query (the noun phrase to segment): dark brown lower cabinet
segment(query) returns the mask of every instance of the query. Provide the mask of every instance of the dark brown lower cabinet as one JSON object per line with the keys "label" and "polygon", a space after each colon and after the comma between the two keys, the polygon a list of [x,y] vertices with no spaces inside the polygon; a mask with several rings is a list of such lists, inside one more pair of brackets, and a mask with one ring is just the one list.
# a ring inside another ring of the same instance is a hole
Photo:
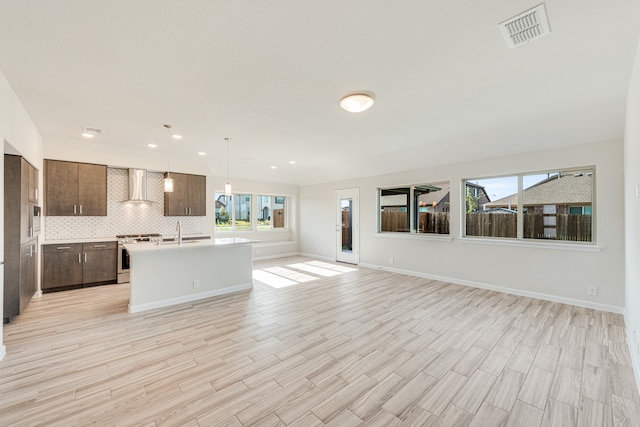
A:
{"label": "dark brown lower cabinet", "polygon": [[117,281],[117,242],[106,242],[104,243],[97,243],[83,244],[83,283],[90,284],[92,283]]}
{"label": "dark brown lower cabinet", "polygon": [[37,257],[38,247],[37,240],[34,240],[21,245],[21,269],[20,280],[21,284],[20,289],[20,312],[21,314],[37,290],[37,283],[36,279],[37,271]]}
{"label": "dark brown lower cabinet", "polygon": [[65,287],[79,285],[83,284],[82,251],[82,244],[70,244],[66,245],[43,245],[43,251],[42,274],[41,286],[43,291],[54,288]]}
{"label": "dark brown lower cabinet", "polygon": [[117,283],[117,242],[93,242],[92,243],[52,245],[43,245],[42,279],[41,286],[43,291],[70,289],[98,284]]}

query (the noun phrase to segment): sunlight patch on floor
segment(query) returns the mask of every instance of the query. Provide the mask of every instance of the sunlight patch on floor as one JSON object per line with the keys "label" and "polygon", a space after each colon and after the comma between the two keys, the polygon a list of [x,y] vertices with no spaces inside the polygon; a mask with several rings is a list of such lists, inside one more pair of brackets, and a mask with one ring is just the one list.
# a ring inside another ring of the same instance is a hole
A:
{"label": "sunlight patch on floor", "polygon": [[253,270],[253,279],[265,284],[274,288],[281,288],[290,286],[298,284],[298,282],[267,272],[263,270]]}
{"label": "sunlight patch on floor", "polygon": [[292,286],[298,284],[319,280],[323,277],[332,277],[351,272],[357,271],[358,269],[319,261],[308,261],[308,262],[292,264],[288,265],[289,268],[281,267],[269,267],[262,269],[253,269],[253,279],[266,285],[275,288],[282,288]]}
{"label": "sunlight patch on floor", "polygon": [[305,264],[319,267],[328,269],[338,271],[342,273],[352,272],[358,270],[356,268],[348,267],[341,265],[337,265],[324,262],[320,261],[310,261]]}
{"label": "sunlight patch on floor", "polygon": [[265,268],[264,270],[271,273],[293,280],[300,283],[303,283],[316,280],[319,280],[319,278],[300,272],[281,267],[273,267],[269,268]]}
{"label": "sunlight patch on floor", "polygon": [[307,264],[308,263],[299,263],[295,264],[288,265],[288,267],[319,275],[325,277],[330,277],[342,274],[340,272]]}

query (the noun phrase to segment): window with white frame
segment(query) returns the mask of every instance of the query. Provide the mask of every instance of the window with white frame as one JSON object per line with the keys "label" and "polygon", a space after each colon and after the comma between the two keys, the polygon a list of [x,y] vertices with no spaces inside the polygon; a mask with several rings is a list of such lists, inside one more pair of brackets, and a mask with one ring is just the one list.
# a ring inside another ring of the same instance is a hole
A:
{"label": "window with white frame", "polygon": [[[548,240],[570,242],[594,242],[594,167],[527,173],[512,176],[465,180],[465,236],[495,237],[525,240]],[[475,188],[481,188],[480,197],[473,197]]]}
{"label": "window with white frame", "polygon": [[286,196],[257,195],[257,210],[256,214],[257,226],[257,230],[283,229],[286,228]]}
{"label": "window with white frame", "polygon": [[218,191],[215,195],[215,231],[249,231],[256,230],[261,231],[283,229],[287,229],[287,212],[286,208],[287,200],[287,196],[261,195],[255,195],[247,193],[235,194],[228,196]]}
{"label": "window with white frame", "polygon": [[235,194],[228,196],[223,193],[215,193],[215,225],[216,231],[246,231],[252,229],[251,218],[251,194]]}
{"label": "window with white frame", "polygon": [[379,212],[378,225],[378,231],[382,233],[387,232],[430,234],[449,234],[450,196],[450,187],[448,182],[433,183],[389,188],[379,188],[378,193]]}

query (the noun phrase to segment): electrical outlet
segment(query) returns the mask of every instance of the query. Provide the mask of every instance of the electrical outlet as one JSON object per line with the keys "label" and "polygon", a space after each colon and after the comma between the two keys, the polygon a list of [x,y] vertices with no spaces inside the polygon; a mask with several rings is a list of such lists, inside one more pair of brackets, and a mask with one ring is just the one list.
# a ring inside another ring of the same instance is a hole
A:
{"label": "electrical outlet", "polygon": [[198,280],[194,280],[193,283],[193,288],[195,289],[200,287],[200,281]]}
{"label": "electrical outlet", "polygon": [[392,257],[390,258],[389,259],[389,264],[393,265],[394,263],[394,258]]}
{"label": "electrical outlet", "polygon": [[591,296],[597,296],[598,294],[598,288],[594,286],[589,286],[587,290],[588,295]]}

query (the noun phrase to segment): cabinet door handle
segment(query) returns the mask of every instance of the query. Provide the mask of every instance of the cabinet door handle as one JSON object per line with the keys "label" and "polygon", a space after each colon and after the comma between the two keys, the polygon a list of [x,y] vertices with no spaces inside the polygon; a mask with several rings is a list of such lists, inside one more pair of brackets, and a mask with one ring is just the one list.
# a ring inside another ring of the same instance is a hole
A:
{"label": "cabinet door handle", "polygon": [[192,213],[192,210],[189,206],[189,215],[193,214]]}
{"label": "cabinet door handle", "polygon": [[92,247],[97,248],[103,248],[107,246],[105,244],[101,244],[99,245],[95,245]]}
{"label": "cabinet door handle", "polygon": [[33,245],[30,245],[29,248],[29,257],[33,257]]}
{"label": "cabinet door handle", "polygon": [[79,252],[78,257],[78,262],[81,263],[82,262],[81,259],[81,255]]}
{"label": "cabinet door handle", "polygon": [[83,213],[83,205],[79,205],[79,210],[81,216]]}
{"label": "cabinet door handle", "polygon": [[64,246],[60,247],[57,247],[57,250],[65,250],[70,249],[70,246]]}
{"label": "cabinet door handle", "polygon": [[74,205],[73,210],[74,215],[77,214],[76,207],[76,205]]}
{"label": "cabinet door handle", "polygon": [[33,247],[34,248],[33,251],[34,255],[37,255],[38,253],[38,248],[37,244],[34,244]]}
{"label": "cabinet door handle", "polygon": [[36,187],[35,192],[35,200],[38,200],[38,190]]}
{"label": "cabinet door handle", "polygon": [[87,254],[85,251],[84,256],[84,261],[86,264],[87,260]]}
{"label": "cabinet door handle", "polygon": [[185,207],[185,215],[188,215],[188,209],[189,208]]}
{"label": "cabinet door handle", "polygon": [[33,237],[33,227],[30,227],[29,230],[29,236],[32,237]]}

